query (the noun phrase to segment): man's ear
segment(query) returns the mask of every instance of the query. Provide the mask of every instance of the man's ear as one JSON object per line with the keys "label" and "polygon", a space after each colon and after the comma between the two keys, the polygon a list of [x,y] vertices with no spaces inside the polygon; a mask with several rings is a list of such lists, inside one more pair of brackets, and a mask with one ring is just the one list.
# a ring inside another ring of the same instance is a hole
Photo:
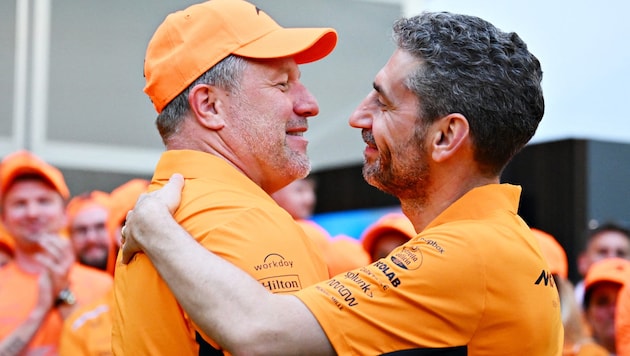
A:
{"label": "man's ear", "polygon": [[435,121],[432,126],[433,135],[430,143],[432,146],[432,158],[437,162],[443,161],[451,157],[462,148],[462,146],[469,137],[469,125],[467,120],[462,114],[456,113],[452,113],[441,118]]}
{"label": "man's ear", "polygon": [[208,84],[200,84],[193,87],[189,93],[188,99],[191,110],[199,124],[211,130],[220,130],[225,126],[223,106],[223,90]]}

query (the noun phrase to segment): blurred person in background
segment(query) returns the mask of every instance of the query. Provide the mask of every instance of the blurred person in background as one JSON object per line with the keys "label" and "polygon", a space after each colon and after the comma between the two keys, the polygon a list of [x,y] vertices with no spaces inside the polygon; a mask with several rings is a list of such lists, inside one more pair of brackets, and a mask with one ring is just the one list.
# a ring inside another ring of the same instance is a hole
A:
{"label": "blurred person in background", "polygon": [[[630,230],[620,224],[613,222],[607,222],[593,229],[588,230],[586,234],[585,245],[577,259],[577,265],[579,274],[584,278],[591,265],[603,259],[616,257],[619,258],[630,259]],[[582,305],[584,293],[584,280],[580,280],[575,284],[576,301]]]}
{"label": "blurred person in background", "polygon": [[113,240],[107,224],[110,214],[110,207],[109,194],[99,191],[93,191],[73,197],[68,204],[66,210],[68,218],[68,229],[71,241],[78,261],[83,264],[100,270],[107,271],[108,258],[118,250],[114,248]]}
{"label": "blurred person in background", "polygon": [[57,353],[63,320],[71,314],[77,306],[91,302],[108,292],[112,286],[112,278],[105,273],[76,263],[71,244],[67,237],[63,235],[67,223],[65,206],[70,194],[62,174],[59,170],[28,151],[18,151],[6,156],[0,164],[0,198],[2,222],[15,243],[15,257],[0,270],[0,313],[2,317],[0,324],[1,354],[32,354],[53,355]]}
{"label": "blurred person in background", "polygon": [[362,233],[360,240],[363,248],[370,257],[371,262],[377,261],[381,258],[385,257],[395,248],[403,244],[417,235],[413,226],[407,217],[401,213],[390,213],[381,217],[376,221],[368,226]]}
{"label": "blurred person in background", "polygon": [[608,351],[610,355],[616,355],[616,335],[615,323],[617,304],[619,292],[630,278],[630,261],[616,257],[610,257],[593,263],[587,272],[584,282],[585,290],[583,304],[584,315],[594,340]]}

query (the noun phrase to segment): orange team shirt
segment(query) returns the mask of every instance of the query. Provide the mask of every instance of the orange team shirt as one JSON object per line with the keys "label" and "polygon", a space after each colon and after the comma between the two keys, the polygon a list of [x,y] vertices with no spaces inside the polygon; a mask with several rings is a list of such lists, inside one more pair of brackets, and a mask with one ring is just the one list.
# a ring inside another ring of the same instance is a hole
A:
{"label": "orange team shirt", "polygon": [[84,305],[71,314],[63,323],[63,329],[61,335],[59,353],[60,356],[103,356],[112,354],[111,341],[112,319],[111,312],[114,296],[112,289],[102,297],[91,303]]}
{"label": "orange team shirt", "polygon": [[618,356],[630,356],[630,281],[626,281],[626,284],[624,285],[619,293],[617,300],[617,306],[615,320],[616,334],[616,351]]}
{"label": "orange team shirt", "polygon": [[[203,246],[229,261],[251,275],[273,293],[290,293],[328,278],[325,262],[314,242],[309,239],[288,213],[255,183],[222,159],[206,153],[187,150],[172,150],[164,152],[159,161],[149,190],[154,190],[164,185],[173,173],[180,173],[186,178],[180,205],[174,215],[175,219]],[[182,309],[145,254],[139,254],[127,265],[122,265],[119,260],[115,269],[115,299],[112,345],[115,355],[151,355],[164,354],[191,355],[202,354],[217,346],[205,336],[199,336],[192,322]]]}
{"label": "orange team shirt", "polygon": [[[37,302],[38,294],[38,275],[24,272],[12,261],[0,270],[0,324],[0,340],[5,337],[26,320]],[[112,279],[110,275],[92,268],[86,267],[75,263],[70,272],[70,288],[76,296],[78,304],[86,304],[92,302],[112,289]],[[63,322],[60,314],[55,310],[45,318],[40,328],[27,347],[27,354],[56,355]]]}
{"label": "orange team shirt", "polygon": [[463,196],[443,212],[417,236],[371,265],[350,271],[296,293],[316,317],[339,355],[373,355],[412,349],[419,354],[444,347],[454,355],[562,355],[563,331],[558,293],[535,236],[517,213],[521,187],[504,184],[493,184],[474,189]]}

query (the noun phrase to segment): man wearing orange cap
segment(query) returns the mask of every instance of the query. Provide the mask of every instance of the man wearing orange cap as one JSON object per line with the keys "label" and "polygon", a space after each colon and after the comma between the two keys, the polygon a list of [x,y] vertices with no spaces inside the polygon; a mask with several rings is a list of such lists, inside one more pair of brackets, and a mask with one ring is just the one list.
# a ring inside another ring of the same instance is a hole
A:
{"label": "man wearing orange cap", "polygon": [[269,354],[366,355],[389,354],[509,355],[562,355],[563,333],[559,297],[543,255],[529,227],[517,214],[521,188],[499,182],[503,168],[534,134],[544,112],[541,65],[517,34],[503,32],[478,17],[432,11],[394,22],[395,52],[375,77],[372,90],[350,117],[350,125],[361,130],[365,143],[363,175],[368,183],[399,198],[403,211],[419,234],[394,250],[384,259],[286,295],[273,295],[241,270],[201,246],[169,214],[173,211],[176,219],[185,208],[190,181],[175,173],[165,187],[142,197],[128,216],[123,235],[123,263],[129,260],[131,268],[139,257],[131,257],[140,246],[153,263],[196,324],[232,354]]}
{"label": "man wearing orange cap", "polygon": [[6,229],[15,242],[15,257],[0,270],[0,312],[2,318],[0,324],[1,354],[37,354],[52,355],[57,353],[62,321],[80,304],[88,303],[106,293],[112,287],[112,280],[109,275],[81,265],[75,262],[70,242],[59,234],[66,225],[65,202],[70,194],[61,172],[28,151],[19,151],[5,157],[0,165],[0,194],[2,219]]}
{"label": "man wearing orange cap", "polygon": [[[59,350],[61,356],[90,355],[106,355],[111,354],[113,316],[114,294],[112,290],[96,301],[80,307],[64,321]],[[109,208],[107,227],[111,240],[110,244],[112,249],[108,255],[107,268],[108,273],[114,274],[115,261],[114,257],[118,250],[120,243],[120,229],[125,220],[126,214],[134,205],[139,195],[145,192],[150,182],[141,178],[134,178],[114,189],[107,197],[107,204]],[[102,197],[104,192],[91,199]]]}
{"label": "man wearing orange cap", "polygon": [[612,257],[594,263],[589,269],[584,280],[584,296],[583,305],[585,318],[591,329],[592,335],[595,341],[602,346],[612,355],[616,355],[616,339],[615,318],[619,292],[630,279],[630,261],[620,258]]}
{"label": "man wearing orange cap", "polygon": [[109,256],[117,251],[113,245],[113,239],[110,234],[107,223],[110,213],[109,194],[99,191],[93,191],[88,193],[77,196],[70,200],[66,208],[68,219],[68,223],[70,238],[77,258],[80,263],[106,272],[108,263]]}
{"label": "man wearing orange cap", "polygon": [[390,213],[381,217],[375,222],[371,224],[364,230],[360,239],[364,249],[370,256],[372,262],[376,261],[381,258],[386,257],[395,248],[403,244],[417,235],[412,224],[404,214],[400,213]]}
{"label": "man wearing orange cap", "polygon": [[[337,33],[330,28],[282,28],[261,9],[246,1],[213,0],[197,4],[169,15],[157,29],[147,47],[144,70],[146,81],[145,91],[158,113],[156,124],[167,150],[159,159],[149,190],[154,190],[164,185],[175,171],[183,174],[188,183],[176,219],[190,230],[198,243],[233,262],[273,293],[289,293],[328,278],[325,262],[314,244],[286,212],[268,195],[308,173],[311,165],[306,154],[307,141],[303,135],[308,127],[307,118],[318,115],[319,109],[316,100],[300,81],[299,65],[319,60],[328,55],[336,45]],[[200,332],[178,303],[147,257],[139,254],[129,265],[116,265],[113,351],[117,354],[168,354],[189,355],[217,351],[218,345]]]}

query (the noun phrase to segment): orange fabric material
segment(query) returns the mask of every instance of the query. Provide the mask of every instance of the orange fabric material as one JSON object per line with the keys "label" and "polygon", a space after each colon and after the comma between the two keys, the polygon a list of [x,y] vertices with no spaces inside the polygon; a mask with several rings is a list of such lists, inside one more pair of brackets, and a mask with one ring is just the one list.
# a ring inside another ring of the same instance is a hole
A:
{"label": "orange fabric material", "polygon": [[307,236],[311,238],[315,243],[325,258],[330,242],[331,237],[327,231],[323,227],[312,221],[299,219],[294,221],[303,229]]}
{"label": "orange fabric material", "polygon": [[32,173],[41,176],[51,184],[59,193],[64,199],[69,199],[70,193],[61,171],[55,167],[47,163],[37,156],[32,153],[25,150],[21,150],[5,156],[0,165],[0,197],[5,194],[7,189],[16,177],[23,174]]}
{"label": "orange fabric material", "polygon": [[[0,285],[4,286],[0,290],[0,314],[2,318],[0,324],[0,339],[11,333],[11,331],[25,320],[36,303],[38,294],[37,275],[23,272],[13,260],[0,269]],[[70,272],[70,288],[76,296],[78,303],[83,304],[90,303],[111,290],[112,284],[112,279],[108,274],[75,263]],[[29,354],[56,355],[60,338],[62,325],[62,318],[57,311],[53,310],[43,322],[40,328],[27,347]]]}
{"label": "orange fabric material", "polygon": [[375,243],[378,239],[385,231],[392,230],[398,231],[405,235],[410,239],[416,236],[417,234],[412,224],[404,214],[400,213],[390,213],[383,216],[364,230],[360,238],[363,247],[368,254],[371,255]]}
{"label": "orange fabric material", "polygon": [[115,225],[120,225],[125,221],[127,212],[133,208],[140,195],[146,191],[150,183],[148,180],[138,178],[132,179],[116,188],[110,193],[110,198],[112,209],[111,218]]}
{"label": "orange fabric material", "polygon": [[564,249],[553,236],[541,230],[534,228],[530,229],[538,239],[543,254],[549,265],[551,273],[560,275],[564,279],[568,279],[568,261],[566,253]]}
{"label": "orange fabric material", "polygon": [[112,355],[111,339],[112,321],[111,309],[113,304],[113,288],[105,295],[93,302],[85,305],[79,308],[69,317],[64,321],[61,335],[59,353],[60,356],[76,356],[80,355],[89,356],[101,356]]}
{"label": "orange fabric material", "polygon": [[321,252],[328,268],[329,277],[345,272],[363,265],[367,265],[370,261],[369,257],[363,249],[360,243],[356,240],[348,236],[339,236],[331,237],[325,229],[313,221],[307,220],[295,220],[305,232],[316,244]]}
{"label": "orange fabric material", "polygon": [[106,271],[113,275],[114,273],[117,254],[119,247],[119,237],[120,229],[126,218],[127,212],[133,208],[137,200],[142,193],[146,192],[150,182],[146,179],[136,178],[128,181],[113,190],[109,196],[110,212],[108,222],[108,229],[112,238],[111,251],[109,255]]}
{"label": "orange fabric material", "polygon": [[563,348],[563,331],[559,295],[538,244],[530,229],[517,214],[521,188],[505,184],[493,184],[473,189],[447,208],[417,236],[392,251],[388,257],[377,261],[366,267],[356,269],[295,293],[315,316],[339,355],[373,355],[409,349],[466,346],[469,355],[561,355]]}
{"label": "orange fabric material", "polygon": [[[164,152],[158,164],[149,190],[154,190],[164,185],[173,173],[179,172],[187,179],[183,189],[181,204],[173,216],[200,244],[244,270],[273,293],[289,293],[327,278],[327,270],[324,260],[315,244],[295,222],[291,216],[257,185],[222,159],[202,152],[182,150]],[[195,327],[178,303],[145,254],[138,254],[127,266],[117,262],[115,273],[115,303],[112,345],[115,354],[126,355],[150,355],[163,354],[194,355],[198,354],[199,346],[195,339]]]}
{"label": "orange fabric material", "polygon": [[293,56],[298,64],[316,61],[328,55],[336,46],[337,34],[332,28],[283,28],[258,7],[245,1],[223,0],[212,0],[193,5],[183,10],[170,14],[158,28],[149,43],[145,58],[144,72],[146,79],[145,93],[150,97],[158,113],[175,97],[202,74],[230,54],[251,58],[279,58]]}
{"label": "orange fabric material", "polygon": [[615,320],[616,334],[616,348],[617,356],[630,356],[630,277],[628,277],[618,296]]}
{"label": "orange fabric material", "polygon": [[370,263],[370,258],[359,241],[351,237],[342,235],[338,235],[331,239],[328,251],[327,259],[329,274],[332,277],[359,267],[367,265]]}
{"label": "orange fabric material", "polygon": [[593,341],[589,341],[589,342],[577,345],[573,345],[565,346],[563,352],[562,356],[610,356],[610,353],[604,348],[598,344]]}

